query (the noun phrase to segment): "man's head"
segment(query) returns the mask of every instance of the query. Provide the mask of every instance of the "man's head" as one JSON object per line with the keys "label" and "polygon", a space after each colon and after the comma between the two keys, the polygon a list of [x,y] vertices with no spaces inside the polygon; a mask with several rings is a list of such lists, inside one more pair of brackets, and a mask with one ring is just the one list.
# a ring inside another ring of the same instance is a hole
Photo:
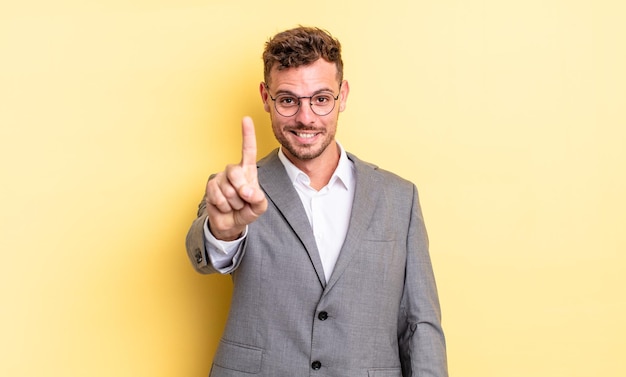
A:
{"label": "man's head", "polygon": [[341,56],[341,46],[339,41],[333,37],[327,32],[318,28],[301,26],[277,34],[265,44],[265,49],[263,53],[264,69],[264,79],[266,83],[270,84],[270,73],[274,67],[279,70],[309,65],[321,58],[336,65],[338,82],[343,81],[343,64]]}
{"label": "man's head", "polygon": [[286,156],[303,171],[304,164],[317,163],[334,168],[339,160],[338,148],[335,142],[335,136],[339,113],[345,110],[350,85],[343,78],[343,68],[340,43],[328,33],[318,28],[298,27],[278,34],[268,41],[263,55],[265,70],[265,82],[260,83],[259,88],[265,111],[269,113],[272,123],[272,129]]}

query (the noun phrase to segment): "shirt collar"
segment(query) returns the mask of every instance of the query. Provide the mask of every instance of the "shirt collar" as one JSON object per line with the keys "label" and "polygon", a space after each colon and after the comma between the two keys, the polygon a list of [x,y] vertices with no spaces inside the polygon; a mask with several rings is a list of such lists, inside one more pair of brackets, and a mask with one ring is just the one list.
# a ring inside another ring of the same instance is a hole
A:
{"label": "shirt collar", "polygon": [[[334,185],[335,181],[340,182],[346,190],[350,190],[354,185],[354,164],[348,157],[346,152],[340,143],[336,142],[340,150],[340,157],[337,168],[335,170],[329,182],[328,186]],[[295,185],[299,179],[310,185],[310,180],[308,176],[294,165],[284,154],[281,147],[278,152],[278,156],[285,168],[291,182]]]}

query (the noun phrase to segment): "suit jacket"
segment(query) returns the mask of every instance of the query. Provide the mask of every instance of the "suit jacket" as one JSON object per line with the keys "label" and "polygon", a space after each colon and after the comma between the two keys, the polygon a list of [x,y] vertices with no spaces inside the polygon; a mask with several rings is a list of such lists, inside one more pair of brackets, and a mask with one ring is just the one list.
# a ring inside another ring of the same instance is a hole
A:
{"label": "suit jacket", "polygon": [[[428,242],[415,185],[401,178],[347,154],[355,164],[356,188],[349,228],[333,273],[327,284],[313,233],[301,202],[275,150],[258,163],[259,182],[268,199],[268,211],[248,227],[248,234],[230,270],[234,284],[230,313],[214,359],[210,377],[294,377],[307,376],[344,377],[442,377],[447,376],[445,341],[440,322],[440,308],[428,248]],[[202,273],[214,273],[205,250],[203,225],[207,215],[203,199],[186,240],[187,253],[196,270]]]}

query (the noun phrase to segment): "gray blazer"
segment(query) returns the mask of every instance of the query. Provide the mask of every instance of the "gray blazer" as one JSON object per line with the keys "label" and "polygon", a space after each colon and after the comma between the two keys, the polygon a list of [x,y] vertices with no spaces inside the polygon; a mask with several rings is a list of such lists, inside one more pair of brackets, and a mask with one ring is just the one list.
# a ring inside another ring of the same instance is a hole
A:
{"label": "gray blazer", "polygon": [[[356,189],[348,233],[334,271],[327,284],[313,234],[301,202],[275,150],[258,163],[259,182],[268,199],[268,211],[248,227],[248,235],[231,270],[234,287],[229,317],[214,359],[210,377],[299,377],[303,376],[346,377],[447,377],[445,340],[440,322],[440,308],[428,248],[428,242],[415,185],[348,154],[356,169]],[[203,274],[215,272],[208,259],[204,245],[203,224],[207,216],[203,199],[186,240],[187,253],[195,269]]]}

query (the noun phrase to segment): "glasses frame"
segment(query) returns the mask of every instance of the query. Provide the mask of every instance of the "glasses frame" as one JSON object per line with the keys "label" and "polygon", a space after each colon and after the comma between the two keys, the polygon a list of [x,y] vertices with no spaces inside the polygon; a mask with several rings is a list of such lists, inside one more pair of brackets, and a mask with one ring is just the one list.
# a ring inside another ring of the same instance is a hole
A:
{"label": "glasses frame", "polygon": [[316,96],[321,93],[315,94],[311,96],[292,96],[298,101],[298,105],[297,109],[294,114],[290,115],[283,115],[278,109],[276,103],[277,98],[274,98],[269,92],[270,90],[268,85],[265,82],[264,85],[270,98],[274,103],[274,108],[278,114],[284,117],[292,117],[296,115],[300,111],[302,104],[302,99],[308,99],[310,108],[312,112],[318,116],[326,116],[333,112],[336,106],[336,103],[340,96],[341,92],[342,83],[340,83],[339,89],[339,93],[334,97],[330,96],[334,99],[332,108],[325,114],[318,114],[314,108],[312,98]]}

